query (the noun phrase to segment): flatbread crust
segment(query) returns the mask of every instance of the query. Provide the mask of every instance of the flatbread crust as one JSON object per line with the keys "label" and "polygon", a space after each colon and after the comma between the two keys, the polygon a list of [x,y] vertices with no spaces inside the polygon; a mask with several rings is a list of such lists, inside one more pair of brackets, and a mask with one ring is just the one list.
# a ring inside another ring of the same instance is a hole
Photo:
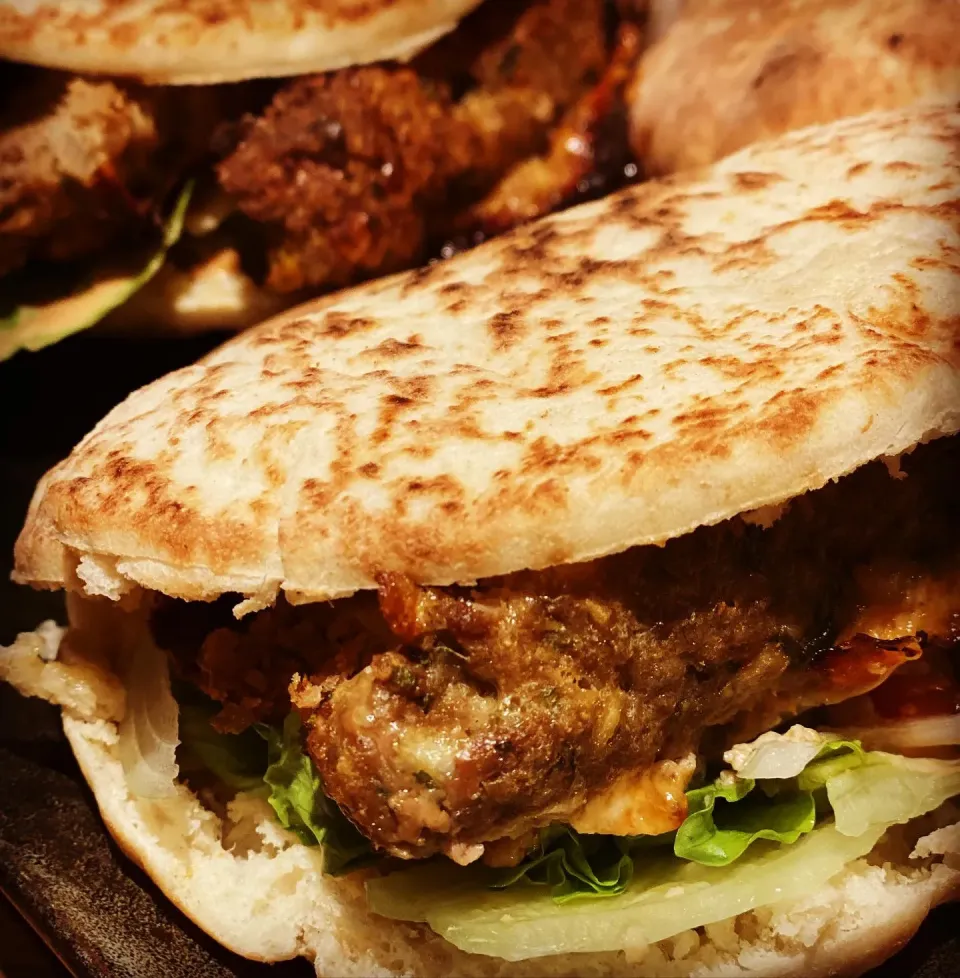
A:
{"label": "flatbread crust", "polygon": [[922,99],[960,99],[960,5],[942,0],[778,0],[762,4],[752,0],[653,0],[653,23],[665,37],[645,54],[629,90],[631,144],[649,174],[663,174],[710,163],[749,144],[799,128],[877,110],[899,108]]}
{"label": "flatbread crust", "polygon": [[118,597],[136,584],[195,601],[235,591],[247,598],[240,611],[269,605],[281,588],[292,601],[322,600],[373,587],[378,571],[402,571],[423,582],[445,584],[591,558],[675,537],[700,526],[816,489],[865,463],[960,428],[960,113],[946,104],[878,114],[802,131],[747,150],[694,177],[649,183],[520,229],[458,258],[312,302],[239,336],[203,360],[149,385],[114,410],[39,486],[16,551],[16,580]]}
{"label": "flatbread crust", "polygon": [[407,60],[456,27],[460,19],[482,0],[220,0],[0,0],[0,57],[82,73],[128,76],[156,84],[205,84],[323,72],[380,60]]}

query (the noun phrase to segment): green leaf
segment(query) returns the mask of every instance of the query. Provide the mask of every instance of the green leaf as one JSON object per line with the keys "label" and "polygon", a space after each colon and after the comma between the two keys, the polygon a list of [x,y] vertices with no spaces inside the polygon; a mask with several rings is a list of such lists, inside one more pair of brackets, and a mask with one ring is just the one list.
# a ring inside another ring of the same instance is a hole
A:
{"label": "green leaf", "polygon": [[372,854],[371,845],[348,820],[333,801],[324,793],[321,779],[308,755],[302,749],[299,714],[294,710],[285,720],[282,731],[259,723],[255,728],[268,744],[268,766],[262,780],[271,788],[268,800],[282,825],[294,832],[305,845],[323,845],[323,871],[333,875],[355,868],[359,860],[364,860]]}
{"label": "green leaf", "polygon": [[323,845],[323,872],[334,874],[355,868],[373,855],[371,846],[326,794],[312,761],[302,747],[299,715],[295,711],[288,715],[281,730],[261,723],[240,734],[222,734],[210,724],[220,705],[189,684],[176,683],[173,690],[179,706],[181,747],[189,760],[204,767],[233,790],[261,794],[266,797],[281,824],[295,833],[302,843],[312,846]]}
{"label": "green leaf", "polygon": [[263,739],[252,730],[239,734],[226,734],[218,732],[211,723],[220,706],[206,697],[192,695],[183,688],[183,684],[176,684],[175,693],[179,708],[179,733],[183,749],[189,758],[209,771],[222,782],[237,791],[266,793],[263,775],[267,765],[267,750]]}
{"label": "green leaf", "polygon": [[[889,827],[922,816],[960,793],[960,761],[910,758],[863,750],[859,743],[822,738],[798,769],[794,748],[762,769],[790,773],[784,778],[734,778],[729,771],[714,783],[689,792],[690,813],[673,840],[673,853],[663,855],[664,836],[646,840],[580,836],[568,828],[554,827],[542,836],[538,852],[520,866],[493,876],[481,866],[452,873],[447,866],[423,866],[367,881],[368,901],[373,912],[396,919],[423,922],[460,949],[514,961],[560,953],[596,953],[652,943],[772,902],[799,898],[818,889],[848,863],[869,852]],[[814,797],[826,799],[833,817],[815,824]],[[630,869],[617,855],[630,854]],[[617,895],[615,900],[581,899]]]}
{"label": "green leaf", "polygon": [[554,900],[561,904],[575,899],[615,896],[625,891],[634,875],[636,862],[643,849],[671,841],[676,858],[713,867],[725,867],[741,858],[751,845],[761,841],[792,845],[815,828],[818,817],[831,812],[824,786],[834,777],[863,765],[868,755],[856,741],[841,740],[796,726],[785,734],[769,733],[734,751],[738,768],[757,771],[760,778],[741,777],[728,770],[710,784],[687,792],[688,815],[673,836],[616,838],[608,836],[583,836],[566,826],[553,826],[541,833],[538,848],[518,866],[501,872],[492,885],[500,889],[520,884],[548,887]]}
{"label": "green leaf", "polygon": [[181,236],[194,184],[190,180],[182,189],[165,224],[160,245],[136,271],[130,272],[103,274],[87,282],[67,295],[38,305],[21,305],[0,320],[0,362],[20,349],[35,351],[94,325],[126,301],[155,275],[163,265],[168,251]]}
{"label": "green leaf", "polygon": [[674,852],[678,857],[705,865],[718,867],[725,866],[740,858],[750,845],[760,840],[791,844],[814,828],[816,820],[816,807],[812,792],[789,791],[769,797],[762,793],[753,793],[755,782],[746,779],[712,784],[688,793],[689,814],[676,833]]}
{"label": "green leaf", "polygon": [[550,887],[551,896],[559,903],[582,897],[609,897],[623,893],[633,877],[634,864],[632,839],[603,836],[580,835],[568,827],[558,825],[542,831],[538,852],[516,867],[500,871],[492,886],[501,890],[522,881],[528,884]]}
{"label": "green leaf", "polygon": [[814,791],[824,787],[833,778],[841,773],[864,765],[869,757],[858,741],[836,740],[824,744],[817,756],[797,777],[797,787],[803,791]]}

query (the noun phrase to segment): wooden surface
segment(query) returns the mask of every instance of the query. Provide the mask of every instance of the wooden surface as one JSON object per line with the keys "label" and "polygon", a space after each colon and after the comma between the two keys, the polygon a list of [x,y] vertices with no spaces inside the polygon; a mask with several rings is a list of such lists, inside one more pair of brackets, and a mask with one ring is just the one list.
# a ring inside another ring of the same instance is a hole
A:
{"label": "wooden surface", "polygon": [[0,897],[0,978],[69,978],[69,974],[34,931],[4,897]]}

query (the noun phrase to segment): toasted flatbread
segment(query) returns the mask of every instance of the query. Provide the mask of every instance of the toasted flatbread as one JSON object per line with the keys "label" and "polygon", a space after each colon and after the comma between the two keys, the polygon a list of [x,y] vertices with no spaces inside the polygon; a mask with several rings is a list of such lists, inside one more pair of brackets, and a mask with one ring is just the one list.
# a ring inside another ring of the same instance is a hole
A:
{"label": "toasted flatbread", "polygon": [[651,543],[820,487],[865,463],[960,429],[960,171],[957,152],[960,114],[950,105],[871,115],[797,133],[735,155],[696,178],[652,182],[530,225],[452,260],[308,303],[232,340],[202,361],[153,383],[116,408],[39,486],[15,554],[18,581],[116,596],[136,584],[194,601],[237,591],[248,611],[271,603],[281,589],[291,601],[321,600],[372,587],[376,571],[399,571],[426,583],[445,584],[597,557]]}
{"label": "toasted flatbread", "polygon": [[759,4],[752,0],[660,0],[654,4],[654,22],[663,38],[645,54],[629,91],[632,146],[649,174],[665,174],[712,162],[747,145],[795,129],[872,111],[902,107],[921,99],[960,99],[960,4],[938,0],[781,0]]}
{"label": "toasted flatbread", "polygon": [[0,5],[0,57],[82,73],[128,76],[156,84],[207,84],[326,71],[381,60],[407,60],[450,31],[481,0],[321,0],[248,0],[241,2],[214,0],[198,3],[171,3],[166,0],[1,0]]}

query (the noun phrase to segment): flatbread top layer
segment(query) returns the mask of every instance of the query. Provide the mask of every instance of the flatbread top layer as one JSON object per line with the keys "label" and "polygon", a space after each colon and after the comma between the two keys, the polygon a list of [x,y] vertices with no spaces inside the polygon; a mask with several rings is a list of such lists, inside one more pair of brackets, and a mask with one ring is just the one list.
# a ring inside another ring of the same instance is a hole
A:
{"label": "flatbread top layer", "polygon": [[405,572],[422,582],[445,584],[590,558],[675,537],[692,529],[817,488],[865,463],[960,429],[960,113],[951,106],[927,106],[812,128],[739,153],[696,177],[648,183],[520,229],[457,258],[312,302],[235,338],[200,362],[155,382],[121,404],[39,485],[15,555],[17,580],[117,596],[134,583],[192,600],[240,592],[245,611],[271,602],[281,588],[294,602],[330,598],[373,586],[379,571]]}
{"label": "flatbread top layer", "polygon": [[82,73],[128,76],[156,84],[205,84],[329,71],[380,60],[407,60],[456,27],[460,19],[481,0],[162,0],[0,0],[0,57]]}
{"label": "flatbread top layer", "polygon": [[904,107],[921,99],[960,100],[960,5],[952,0],[777,0],[763,4],[752,0],[659,0],[652,10],[670,26],[664,37],[645,54],[629,92],[632,144],[649,174],[665,174],[712,162],[755,141],[773,138],[787,131],[869,112]]}

